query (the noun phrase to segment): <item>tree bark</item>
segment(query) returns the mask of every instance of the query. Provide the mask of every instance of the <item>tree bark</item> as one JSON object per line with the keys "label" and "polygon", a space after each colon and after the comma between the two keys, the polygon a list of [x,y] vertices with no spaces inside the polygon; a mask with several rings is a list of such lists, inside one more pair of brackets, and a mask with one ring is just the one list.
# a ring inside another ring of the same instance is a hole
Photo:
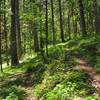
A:
{"label": "tree bark", "polygon": [[46,54],[48,57],[48,0],[45,0],[46,6],[46,12],[45,19],[45,23],[46,27],[45,25],[46,31]]}
{"label": "tree bark", "polygon": [[59,2],[59,9],[60,21],[60,25],[61,37],[62,42],[64,42],[64,35],[63,26],[62,13],[61,0],[57,1]]}
{"label": "tree bark", "polygon": [[6,1],[7,0],[4,0],[4,29],[5,41],[5,46],[6,56],[6,60],[7,66],[9,66],[9,62],[8,51],[8,37],[7,26],[7,22],[6,9],[6,3],[5,5]]}
{"label": "tree bark", "polygon": [[17,18],[17,10],[16,12],[17,8],[16,5],[17,1],[15,0],[11,0],[11,9],[12,13],[11,18],[11,51],[10,49],[11,57],[11,65],[15,66],[19,64],[18,56],[17,52],[18,54],[17,49],[17,38],[16,40],[17,32],[17,21],[16,23],[17,19],[16,16]]}
{"label": "tree bark", "polygon": [[1,72],[3,72],[2,63],[2,5],[1,7],[2,3],[0,0],[0,66]]}
{"label": "tree bark", "polygon": [[97,0],[94,0],[94,11],[95,23],[94,21],[95,27],[95,31],[96,33],[100,33],[100,17],[99,13],[100,9],[99,9],[97,4]]}
{"label": "tree bark", "polygon": [[55,36],[55,32],[54,21],[54,9],[53,11],[54,7],[54,2],[55,1],[51,0],[51,7],[52,19],[52,27],[53,39],[53,44],[55,44],[55,38],[56,40]]}
{"label": "tree bark", "polygon": [[84,9],[83,5],[82,0],[78,0],[79,5],[80,17],[80,26],[83,37],[85,37],[87,34],[86,30],[86,26],[84,14]]}
{"label": "tree bark", "polygon": [[16,12],[17,18],[16,16],[17,20],[16,18],[17,26],[16,24],[17,28],[17,36],[18,48],[18,56],[20,60],[22,53],[21,43],[21,39],[20,26],[20,21],[19,16],[20,18],[19,11],[19,0],[16,0]]}

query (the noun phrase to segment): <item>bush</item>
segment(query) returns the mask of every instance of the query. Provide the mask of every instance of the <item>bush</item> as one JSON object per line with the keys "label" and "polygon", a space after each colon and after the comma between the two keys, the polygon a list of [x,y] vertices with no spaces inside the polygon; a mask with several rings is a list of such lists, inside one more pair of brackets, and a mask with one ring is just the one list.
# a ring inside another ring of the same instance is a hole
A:
{"label": "bush", "polygon": [[29,66],[27,67],[26,72],[30,73],[31,72],[35,72],[42,68],[43,67],[44,69],[44,65],[43,62],[38,62],[34,64],[35,65]]}
{"label": "bush", "polygon": [[[81,98],[81,95],[84,99],[84,97],[92,92],[93,92],[94,94],[95,90],[93,87],[89,86],[88,81],[87,81],[89,76],[85,73],[74,70],[72,70],[68,72],[66,76],[65,77],[63,73],[63,75],[59,73],[58,78],[56,75],[58,74],[55,74],[56,77],[55,78],[53,74],[53,76],[45,81],[46,82],[44,85],[42,82],[41,88],[42,86],[42,90],[39,86],[37,89],[38,91],[37,94],[38,92],[38,96],[39,98],[37,99],[46,100],[72,100],[72,99],[77,97],[80,96]],[[56,80],[60,80],[60,81],[56,83]],[[56,85],[53,85],[55,81]],[[63,76],[65,78],[60,78]],[[48,81],[50,83],[48,84],[47,84]],[[51,80],[53,81],[50,81]],[[52,86],[54,87],[51,87]]]}
{"label": "bush", "polygon": [[86,82],[89,77],[90,76],[86,73],[80,71],[74,70],[72,70],[67,73],[67,77],[66,81],[73,82]]}
{"label": "bush", "polygon": [[49,51],[49,57],[52,59],[56,59],[63,58],[65,53],[64,52],[64,47],[62,46],[55,46],[54,48],[50,48]]}
{"label": "bush", "polygon": [[[13,87],[7,86],[9,87],[4,87],[1,89],[0,90],[0,98],[4,99],[5,98],[7,100],[22,100],[25,95],[25,92],[21,89],[16,86],[11,86]],[[15,99],[12,98],[16,97],[15,98]]]}
{"label": "bush", "polygon": [[8,95],[10,96],[7,96],[5,100],[19,100],[17,96],[16,97],[16,93],[15,95],[13,92]]}

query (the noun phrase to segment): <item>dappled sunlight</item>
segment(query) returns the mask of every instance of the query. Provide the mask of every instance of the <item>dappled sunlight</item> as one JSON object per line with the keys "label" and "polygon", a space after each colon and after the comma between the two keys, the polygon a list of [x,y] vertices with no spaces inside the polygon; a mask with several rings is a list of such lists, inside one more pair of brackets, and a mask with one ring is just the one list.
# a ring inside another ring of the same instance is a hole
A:
{"label": "dappled sunlight", "polygon": [[100,74],[97,74],[95,69],[89,64],[90,63],[85,60],[80,58],[79,57],[79,61],[78,59],[79,63],[80,64],[76,65],[76,69],[81,70],[89,74],[90,75],[90,79],[92,84],[96,89],[100,91]]}

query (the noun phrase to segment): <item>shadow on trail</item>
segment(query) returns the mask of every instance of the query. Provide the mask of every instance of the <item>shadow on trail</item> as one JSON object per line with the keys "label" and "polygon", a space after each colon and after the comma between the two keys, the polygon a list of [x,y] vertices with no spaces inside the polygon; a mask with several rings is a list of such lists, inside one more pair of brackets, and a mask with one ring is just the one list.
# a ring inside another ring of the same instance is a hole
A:
{"label": "shadow on trail", "polygon": [[[36,84],[42,83],[41,82],[43,78],[42,76],[45,70],[45,65],[44,65],[42,60],[41,62],[41,59],[37,57],[36,57],[32,59],[27,59],[27,62],[24,62],[22,63],[18,66],[12,68],[9,70],[13,70],[11,72],[14,72],[10,74],[10,72],[9,73],[5,72],[7,73],[3,73],[7,75],[4,77],[3,76],[0,82],[0,99],[1,99],[5,98],[10,95],[10,93],[13,93],[19,97],[19,99],[17,100],[31,100],[33,98],[32,94],[33,96],[33,91],[32,93],[33,87]],[[24,98],[27,97],[27,99]]]}

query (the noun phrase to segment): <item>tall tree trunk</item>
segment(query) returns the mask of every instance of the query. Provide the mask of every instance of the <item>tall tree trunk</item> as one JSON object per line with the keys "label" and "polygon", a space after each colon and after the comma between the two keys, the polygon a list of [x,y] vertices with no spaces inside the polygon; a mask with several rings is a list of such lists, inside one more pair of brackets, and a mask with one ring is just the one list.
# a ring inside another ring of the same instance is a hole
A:
{"label": "tall tree trunk", "polygon": [[30,52],[31,57],[32,55],[32,23],[33,22],[29,21],[29,40]]}
{"label": "tall tree trunk", "polygon": [[60,25],[61,37],[62,42],[64,42],[64,35],[63,26],[62,13],[61,0],[58,0],[59,4],[59,9],[60,21]]}
{"label": "tall tree trunk", "polygon": [[[29,50],[30,48],[29,52],[30,50],[30,54],[32,57],[32,22],[33,21],[29,20]],[[33,0],[30,0],[30,10],[32,13],[32,6],[31,1]]]}
{"label": "tall tree trunk", "polygon": [[2,6],[2,1],[0,1],[0,66],[1,72],[3,72],[2,63],[2,44],[1,46],[2,42],[2,8],[1,4]]}
{"label": "tall tree trunk", "polygon": [[40,15],[40,48],[41,54],[43,58],[44,62],[45,60],[43,47],[43,40],[42,36],[43,38],[42,31],[42,15]]}
{"label": "tall tree trunk", "polygon": [[90,32],[93,33],[95,31],[94,26],[94,18],[92,13],[89,13],[89,25],[91,25],[90,28]]}
{"label": "tall tree trunk", "polygon": [[[34,48],[35,52],[39,52],[39,43],[38,32],[37,28],[38,30],[38,26],[36,18],[37,18],[37,12],[38,14],[37,9],[36,9],[32,10],[32,11],[34,15],[34,21],[32,23],[33,27],[32,25],[32,29],[34,38]],[[35,3],[35,2],[36,1],[32,2]]]}
{"label": "tall tree trunk", "polygon": [[94,11],[95,23],[94,22],[95,26],[95,31],[96,33],[100,33],[100,13],[99,15],[100,9],[98,9],[97,0],[94,0]]}
{"label": "tall tree trunk", "polygon": [[33,26],[33,31],[32,29],[33,33],[32,31],[34,38],[34,48],[35,52],[38,52],[39,50],[39,45],[38,34],[37,29],[37,25],[34,21]]}
{"label": "tall tree trunk", "polygon": [[86,26],[84,14],[84,9],[82,0],[78,0],[79,5],[80,17],[80,26],[83,37],[85,37],[87,34],[86,30]]}
{"label": "tall tree trunk", "polygon": [[43,47],[43,33],[42,35],[43,31],[43,27],[41,26],[43,26],[42,15],[42,4],[41,0],[40,1],[39,13],[40,12],[38,15],[40,16],[40,21],[39,19],[40,23],[39,21],[40,34],[40,44],[39,42],[41,55],[42,56],[44,63],[45,61],[45,59]]}
{"label": "tall tree trunk", "polygon": [[6,3],[5,5],[6,1],[7,0],[4,0],[4,28],[5,40],[5,44],[6,56],[6,62],[9,67],[9,63],[8,50],[8,38],[7,27],[7,23],[6,10]]}
{"label": "tall tree trunk", "polygon": [[68,12],[68,16],[67,20],[68,24],[68,39],[70,40],[71,39],[71,35],[70,22],[70,9]]}
{"label": "tall tree trunk", "polygon": [[54,2],[55,1],[51,0],[51,7],[52,19],[52,27],[53,39],[53,44],[55,44],[55,34],[54,21]]}
{"label": "tall tree trunk", "polygon": [[[22,51],[24,55],[27,53],[26,46],[26,36],[25,32],[22,33],[23,41],[23,50]],[[26,1],[24,0],[22,0],[23,4],[23,13],[25,13],[26,9]],[[24,28],[24,21],[22,21],[23,26]]]}
{"label": "tall tree trunk", "polygon": [[39,12],[40,20],[40,48],[42,51],[43,47],[43,43],[42,32],[42,12],[41,5],[39,9],[40,13]]}
{"label": "tall tree trunk", "polygon": [[15,0],[11,0],[11,9],[12,13],[11,18],[11,51],[10,49],[11,57],[11,65],[15,65],[14,66],[19,64],[18,56],[17,51],[17,38],[16,40],[17,32],[17,21],[16,23],[17,19],[16,16],[17,18],[17,10],[16,12],[17,8],[16,5],[17,1]]}
{"label": "tall tree trunk", "polygon": [[45,21],[46,28],[45,26],[46,30],[46,54],[48,57],[48,0],[45,0],[46,4],[46,14],[45,19],[46,23]]}
{"label": "tall tree trunk", "polygon": [[16,10],[17,18],[16,16],[17,20],[16,18],[17,26],[17,35],[18,47],[18,56],[20,60],[22,53],[21,42],[21,38],[20,27],[20,23],[19,16],[20,18],[19,13],[19,0],[16,0]]}
{"label": "tall tree trunk", "polygon": [[27,34],[23,33],[23,44],[24,50],[23,51],[25,55],[27,53],[27,49],[25,48],[27,48],[26,43],[26,35]]}

